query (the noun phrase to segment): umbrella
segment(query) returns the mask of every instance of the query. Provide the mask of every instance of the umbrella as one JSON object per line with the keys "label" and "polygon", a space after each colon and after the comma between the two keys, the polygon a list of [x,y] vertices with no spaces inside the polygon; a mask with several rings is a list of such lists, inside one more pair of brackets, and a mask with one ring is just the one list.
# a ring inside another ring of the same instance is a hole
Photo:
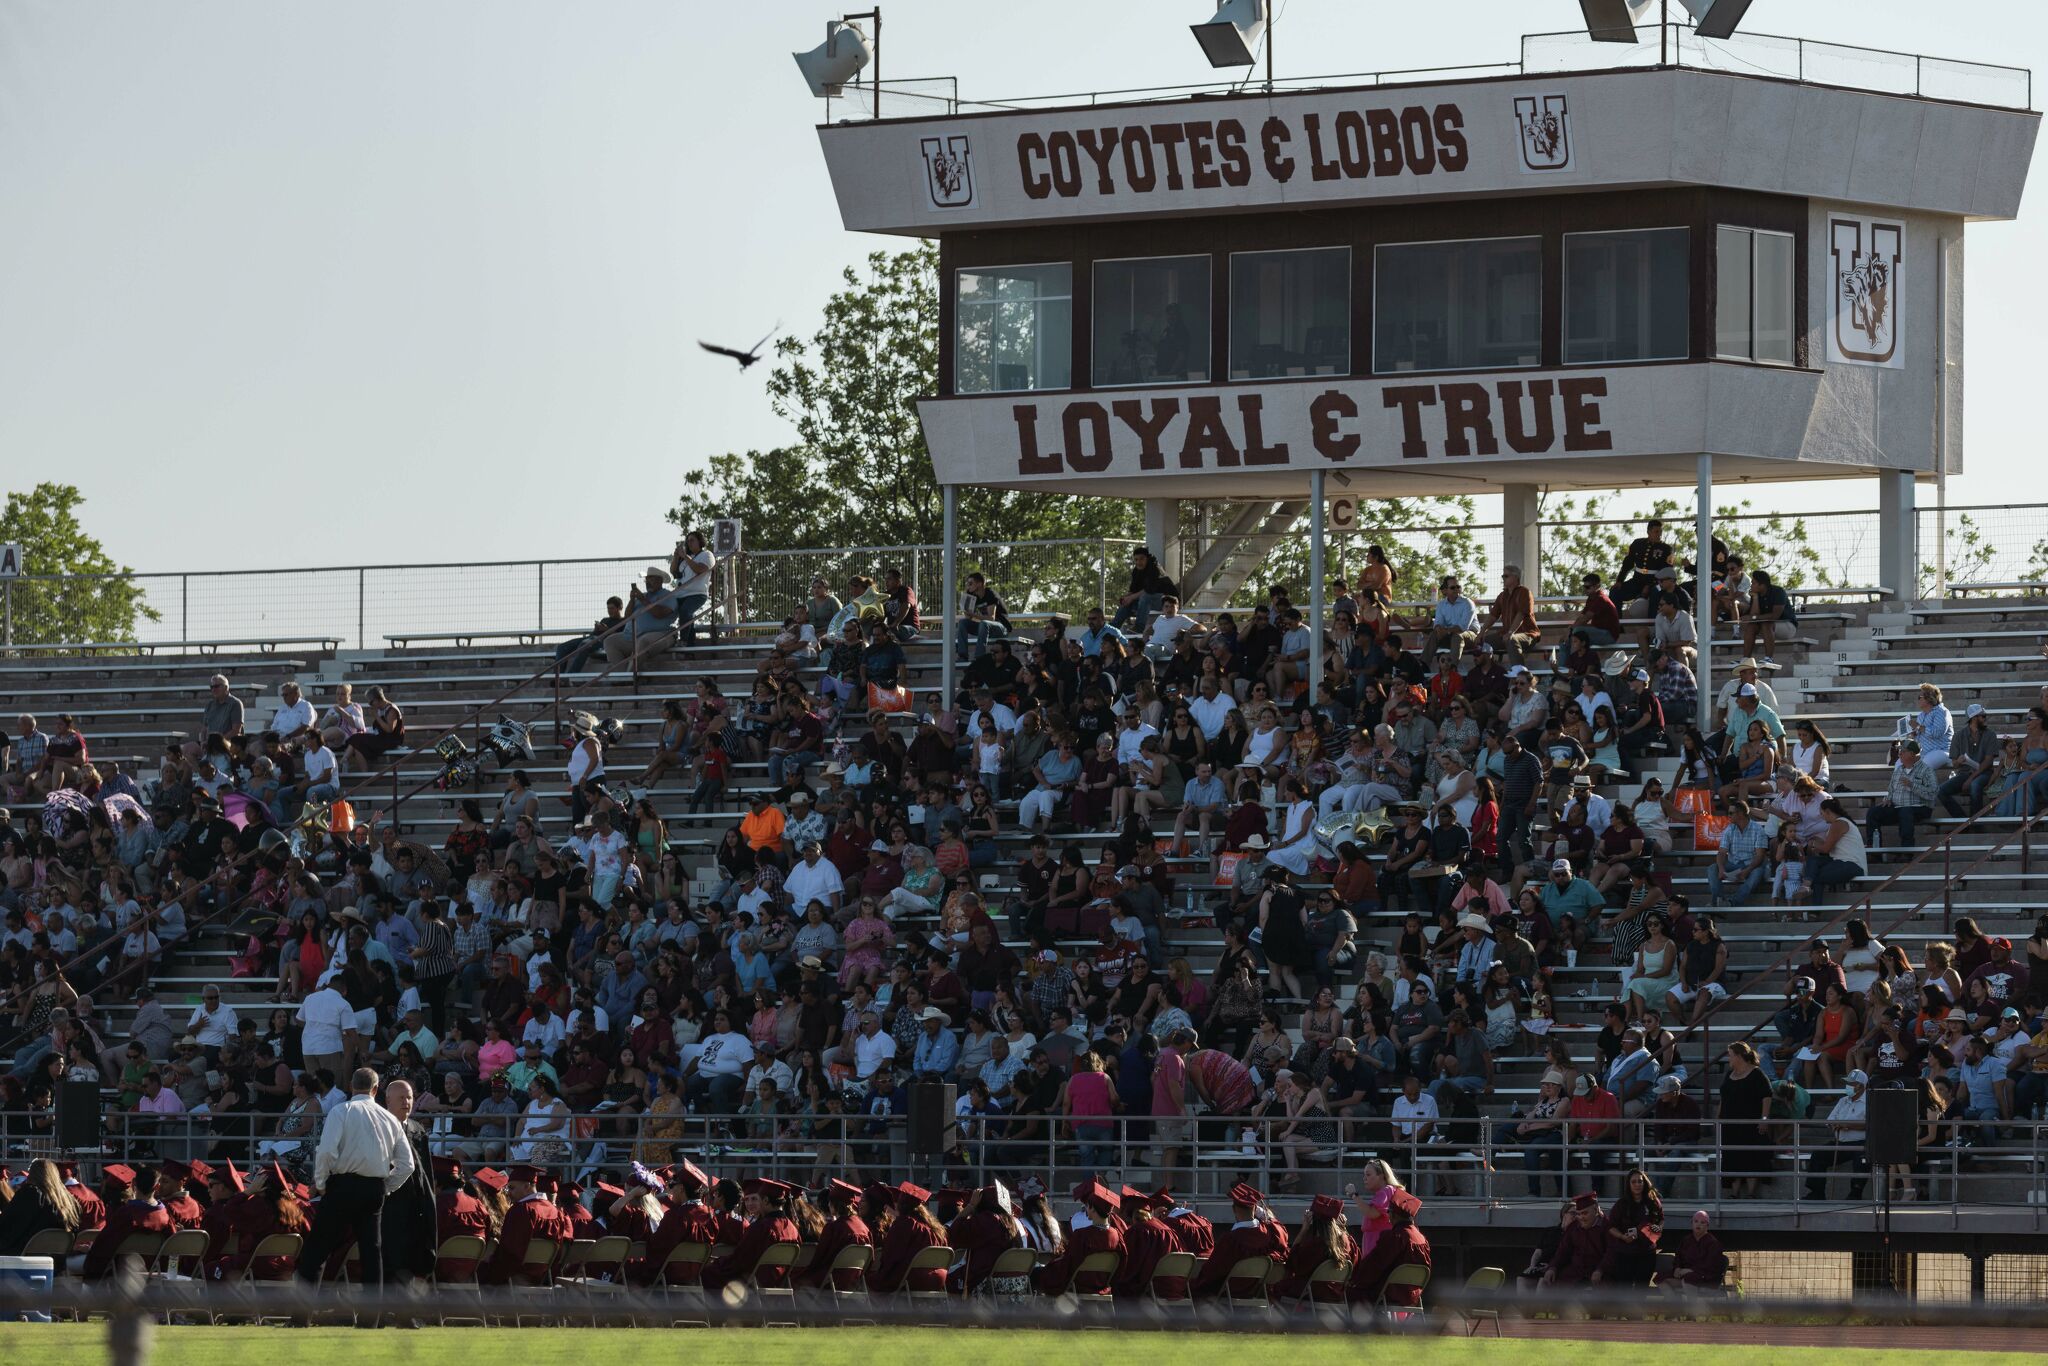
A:
{"label": "umbrella", "polygon": [[82,792],[71,788],[62,788],[49,793],[45,798],[41,812],[41,823],[44,833],[54,839],[66,833],[71,813],[75,813],[82,819],[88,816],[92,803]]}
{"label": "umbrella", "polygon": [[149,818],[141,804],[131,795],[124,793],[113,793],[101,799],[101,804],[111,820],[117,823],[123,814],[131,812],[147,825]]}
{"label": "umbrella", "polygon": [[417,841],[399,841],[400,846],[410,849],[414,853],[417,867],[425,872],[435,888],[444,887],[450,876],[448,865],[438,852]]}

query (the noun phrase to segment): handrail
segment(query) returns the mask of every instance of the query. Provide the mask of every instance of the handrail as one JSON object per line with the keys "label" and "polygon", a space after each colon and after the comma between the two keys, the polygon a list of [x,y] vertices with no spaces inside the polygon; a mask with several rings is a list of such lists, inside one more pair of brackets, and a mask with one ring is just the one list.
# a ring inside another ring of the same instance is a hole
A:
{"label": "handrail", "polygon": [[[1828,921],[1800,935],[1801,943],[1785,950],[1778,959],[1746,977],[1698,1021],[1680,1032],[1681,1036],[1698,1027],[1702,1035],[1701,1088],[1706,1095],[1708,1074],[1713,1064],[1711,1021],[1759,982],[1788,968],[1810,940],[1831,934],[1860,911],[1867,913],[1875,904],[1875,898],[1941,852],[1944,872],[1939,895],[1947,906],[1953,880],[1968,877],[2017,838],[2022,839],[2022,871],[2026,871],[2031,853],[2029,837],[2034,824],[2048,814],[2048,809],[2023,816],[2018,827],[1979,855],[1969,866],[1959,872],[1952,871],[1954,841],[1993,815],[1994,807],[1977,812],[1894,871],[1889,878],[1852,901]],[[1871,930],[1874,939],[1894,932],[1928,908],[1937,894],[1930,893],[1880,929]],[[1739,1036],[1722,1044],[1722,1051],[1734,1043],[1747,1042],[1763,1029],[1767,1020],[1759,1020]]]}

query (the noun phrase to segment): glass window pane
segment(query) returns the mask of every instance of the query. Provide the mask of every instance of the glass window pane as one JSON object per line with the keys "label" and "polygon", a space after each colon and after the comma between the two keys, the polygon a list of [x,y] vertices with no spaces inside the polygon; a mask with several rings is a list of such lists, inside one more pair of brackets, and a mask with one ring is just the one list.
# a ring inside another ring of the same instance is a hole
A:
{"label": "glass window pane", "polygon": [[1539,238],[1493,240],[1384,246],[1376,251],[1375,372],[1532,367],[1541,363],[1541,246]]}
{"label": "glass window pane", "polygon": [[1071,265],[1060,264],[962,269],[956,274],[955,393],[976,393],[1071,388]]}
{"label": "glass window pane", "polygon": [[1751,262],[1751,234],[1749,230],[1724,226],[1717,229],[1716,355],[1728,358],[1749,359],[1752,353],[1751,338],[1752,273]]}
{"label": "glass window pane", "polygon": [[1754,359],[1788,365],[1794,362],[1793,237],[1782,234],[1759,232],[1754,235],[1755,253],[1755,338]]}
{"label": "glass window pane", "polygon": [[1350,252],[1348,247],[1236,254],[1231,261],[1230,377],[1235,380],[1269,377],[1348,374],[1350,370]]}
{"label": "glass window pane", "polygon": [[1689,356],[1689,230],[1673,228],[1609,233],[1566,234],[1564,241],[1565,291],[1564,362],[1588,363],[1678,359]]}
{"label": "glass window pane", "polygon": [[1096,386],[1201,381],[1209,380],[1211,267],[1208,256],[1097,262],[1093,269],[1093,381]]}

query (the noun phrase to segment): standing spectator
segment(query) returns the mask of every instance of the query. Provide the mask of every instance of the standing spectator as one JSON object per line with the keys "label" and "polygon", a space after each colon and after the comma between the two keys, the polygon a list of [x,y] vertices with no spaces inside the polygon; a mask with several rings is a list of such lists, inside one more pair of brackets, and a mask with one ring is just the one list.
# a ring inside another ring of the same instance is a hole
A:
{"label": "standing spectator", "polygon": [[695,644],[694,623],[708,603],[716,561],[701,532],[690,531],[672,554],[670,569],[675,581],[672,592],[675,621],[681,644]]}

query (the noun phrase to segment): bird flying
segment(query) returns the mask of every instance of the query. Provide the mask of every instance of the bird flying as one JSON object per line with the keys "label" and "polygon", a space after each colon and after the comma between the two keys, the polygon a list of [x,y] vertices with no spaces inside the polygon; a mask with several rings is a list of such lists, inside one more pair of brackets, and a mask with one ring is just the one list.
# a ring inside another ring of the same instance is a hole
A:
{"label": "bird flying", "polygon": [[780,320],[777,324],[748,350],[744,352],[700,340],[699,345],[704,351],[734,359],[742,371],[759,360],[761,349],[780,330]]}

